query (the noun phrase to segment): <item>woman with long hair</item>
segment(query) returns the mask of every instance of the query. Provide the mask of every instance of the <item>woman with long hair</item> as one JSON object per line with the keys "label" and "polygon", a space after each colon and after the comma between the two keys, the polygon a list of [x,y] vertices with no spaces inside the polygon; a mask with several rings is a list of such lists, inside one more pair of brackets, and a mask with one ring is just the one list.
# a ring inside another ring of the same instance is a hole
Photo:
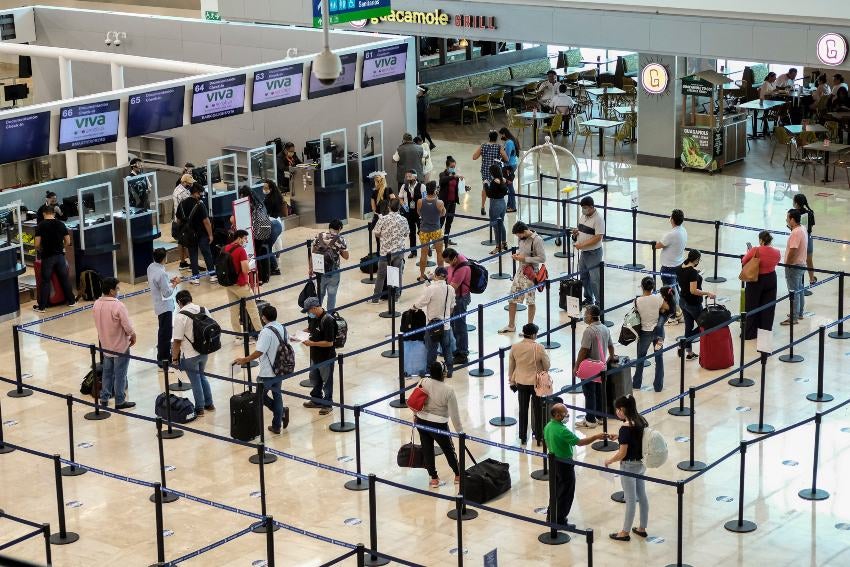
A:
{"label": "woman with long hair", "polygon": [[502,251],[506,251],[508,247],[507,242],[505,224],[506,205],[505,198],[507,194],[507,182],[503,175],[502,168],[498,163],[493,163],[490,168],[490,180],[484,184],[485,192],[490,200],[489,207],[489,219],[493,227],[493,231],[496,242],[496,246],[489,254],[497,254]]}
{"label": "woman with long hair", "polygon": [[[454,390],[443,382],[447,373],[445,365],[441,362],[434,362],[429,366],[430,377],[421,379],[420,386],[428,395],[424,406],[421,411],[415,413],[415,423],[430,428],[448,432],[450,418],[456,432],[462,433],[463,429]],[[455,476],[455,484],[459,483],[461,473],[451,436],[436,433],[419,428],[420,441],[426,468],[430,477],[429,487],[434,488],[439,487],[440,482],[435,463],[434,446],[435,441],[441,448]]]}
{"label": "woman with long hair", "polygon": [[[609,434],[610,439],[619,441],[619,449],[613,456],[605,461],[606,467],[619,461],[621,471],[636,474],[643,474],[646,468],[643,462],[643,436],[648,424],[638,411],[634,397],[630,395],[616,399],[614,406],[617,418],[624,422],[617,434]],[[610,538],[619,541],[630,541],[630,531],[645,539],[649,512],[649,504],[643,479],[622,475],[620,477],[626,505],[624,521],[622,530],[610,534]],[[639,526],[633,529],[635,512],[638,505],[640,509]]]}
{"label": "woman with long hair", "polygon": [[[742,265],[746,265],[754,257],[759,257],[759,273],[757,281],[745,283],[745,311],[749,313],[762,306],[773,303],[777,296],[777,282],[776,267],[782,258],[779,250],[771,245],[773,236],[767,231],[761,231],[759,235],[759,246],[750,248],[742,259]],[[757,339],[758,329],[772,330],[775,313],[775,305],[772,305],[747,318],[745,325],[745,340]]]}
{"label": "woman with long hair", "polygon": [[[698,250],[692,249],[687,251],[686,261],[676,270],[677,280],[680,286],[681,309],[683,313],[685,326],[685,337],[690,338],[700,333],[695,322],[703,310],[703,297],[716,298],[716,294],[701,290],[703,278],[696,269],[701,259],[701,254]],[[694,353],[692,343],[688,341],[686,349],[686,358],[691,361],[699,356]]]}
{"label": "woman with long hair", "polygon": [[[264,204],[268,215],[272,223],[271,228],[271,236],[269,240],[272,244],[272,249],[269,251],[275,252],[277,248],[282,248],[282,237],[284,229],[284,221],[286,204],[277,184],[270,179],[264,179],[262,189],[264,196]],[[280,275],[278,260],[276,254],[270,257],[271,263],[271,275]]]}
{"label": "woman with long hair", "polygon": [[808,234],[807,251],[807,256],[806,261],[809,274],[809,279],[811,285],[818,281],[814,271],[813,262],[813,238],[812,231],[815,224],[815,216],[814,212],[810,207],[806,196],[801,193],[794,194],[793,203],[794,208],[800,211],[801,217],[801,225],[805,226]]}

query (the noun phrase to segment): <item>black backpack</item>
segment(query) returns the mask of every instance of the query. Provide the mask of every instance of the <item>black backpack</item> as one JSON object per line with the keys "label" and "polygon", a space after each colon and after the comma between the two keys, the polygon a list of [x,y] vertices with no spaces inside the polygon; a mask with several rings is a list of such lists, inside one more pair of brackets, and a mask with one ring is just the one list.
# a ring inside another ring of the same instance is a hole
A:
{"label": "black backpack", "polygon": [[237,283],[238,274],[234,265],[231,253],[234,248],[231,244],[222,248],[217,257],[215,263],[215,272],[219,284],[223,286],[231,286]]}
{"label": "black backpack", "polygon": [[334,348],[342,348],[346,345],[348,330],[348,326],[347,321],[337,312],[331,313],[326,313],[326,316],[331,316],[334,321],[335,329]]}
{"label": "black backpack", "polygon": [[221,329],[218,323],[209,314],[206,310],[202,308],[201,312],[196,314],[183,310],[179,312],[188,317],[192,322],[192,338],[186,337],[195,350],[200,354],[210,354],[221,349]]}
{"label": "black backpack", "polygon": [[274,360],[270,360],[275,376],[279,376],[291,374],[295,368],[295,355],[293,347],[282,337],[276,329],[269,327],[270,330],[275,334],[278,339],[279,343]]}
{"label": "black backpack", "polygon": [[96,301],[102,294],[102,279],[98,272],[94,270],[85,270],[80,273],[78,295],[78,299],[81,298],[87,301]]}
{"label": "black backpack", "polygon": [[337,234],[332,234],[330,238],[330,242],[325,244],[324,233],[320,233],[315,239],[312,246],[312,252],[315,254],[322,254],[324,258],[324,272],[330,272],[338,268],[339,260],[339,254],[332,248],[342,238]]}
{"label": "black backpack", "polygon": [[470,283],[469,288],[471,293],[476,294],[481,294],[486,290],[489,280],[489,272],[483,265],[476,261],[468,258],[467,261],[460,264],[458,267],[469,266],[471,271]]}

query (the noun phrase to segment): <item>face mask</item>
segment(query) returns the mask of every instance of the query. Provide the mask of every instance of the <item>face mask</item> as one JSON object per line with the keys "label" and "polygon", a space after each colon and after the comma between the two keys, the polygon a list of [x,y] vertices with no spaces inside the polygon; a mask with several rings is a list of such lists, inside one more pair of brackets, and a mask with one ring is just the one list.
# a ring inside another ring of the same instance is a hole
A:
{"label": "face mask", "polygon": [[308,318],[313,319],[317,318],[315,317],[317,316],[313,313],[312,312],[308,313]]}
{"label": "face mask", "polygon": [[411,178],[409,178],[405,180],[408,185],[413,185],[415,182],[415,180]]}
{"label": "face mask", "polygon": [[450,174],[454,174],[456,170],[454,167],[450,167],[449,166],[448,171]]}
{"label": "face mask", "polygon": [[793,228],[790,224],[786,223],[786,227],[790,230],[793,230]]}

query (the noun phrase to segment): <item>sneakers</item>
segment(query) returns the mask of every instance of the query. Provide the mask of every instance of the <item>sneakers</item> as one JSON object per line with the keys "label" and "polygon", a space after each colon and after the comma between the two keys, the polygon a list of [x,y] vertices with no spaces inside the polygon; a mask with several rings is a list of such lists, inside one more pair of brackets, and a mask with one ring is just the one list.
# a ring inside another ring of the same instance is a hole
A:
{"label": "sneakers", "polygon": [[282,428],[285,429],[288,427],[290,419],[290,412],[288,407],[284,407],[283,409],[282,416]]}
{"label": "sneakers", "polygon": [[34,311],[38,313],[46,313],[46,309],[41,307],[37,304],[34,304],[32,308],[33,310]]}
{"label": "sneakers", "polygon": [[191,268],[190,264],[186,261],[181,261],[179,264],[179,270],[184,271],[190,270]]}
{"label": "sneakers", "polygon": [[332,407],[327,406],[323,406],[321,410],[319,411],[319,415],[327,415],[331,413],[332,411]]}
{"label": "sneakers", "polygon": [[511,334],[515,332],[515,327],[511,326],[506,326],[496,332],[500,333],[498,334]]}
{"label": "sneakers", "polygon": [[697,353],[691,352],[685,355],[686,360],[693,360],[699,358],[699,356]]}
{"label": "sneakers", "polygon": [[588,422],[585,420],[587,419],[576,422],[575,426],[578,428],[584,428],[591,429],[596,428],[598,424],[595,422]]}
{"label": "sneakers", "polygon": [[215,407],[213,404],[209,404],[204,407],[204,410],[209,411],[215,411],[216,408]]}
{"label": "sneakers", "polygon": [[209,281],[211,284],[215,283],[219,283],[218,282],[217,276],[213,275],[211,277],[210,275]]}
{"label": "sneakers", "polygon": [[118,410],[130,409],[136,406],[136,402],[129,402],[125,401],[124,403],[118,404],[114,408]]}
{"label": "sneakers", "polygon": [[269,431],[275,434],[281,434],[281,429],[279,428],[274,428],[274,427],[270,425],[267,427],[268,431]]}
{"label": "sneakers", "polygon": [[192,279],[188,282],[192,285],[198,286],[200,285],[200,281],[197,279]]}
{"label": "sneakers", "polygon": [[72,307],[76,305],[77,303],[76,299],[72,299],[71,301],[67,303],[68,308],[69,307]]}
{"label": "sneakers", "polygon": [[375,304],[379,304],[381,300],[380,299],[376,297],[377,298],[372,298],[370,301],[370,303]]}
{"label": "sneakers", "polygon": [[278,268],[276,268],[270,271],[270,273],[271,275],[278,276],[282,275],[280,269]]}
{"label": "sneakers", "polygon": [[303,403],[303,407],[313,409],[325,407],[312,401],[308,401]]}
{"label": "sneakers", "polygon": [[204,416],[205,412],[204,409],[196,409],[195,414],[196,417],[200,417]]}

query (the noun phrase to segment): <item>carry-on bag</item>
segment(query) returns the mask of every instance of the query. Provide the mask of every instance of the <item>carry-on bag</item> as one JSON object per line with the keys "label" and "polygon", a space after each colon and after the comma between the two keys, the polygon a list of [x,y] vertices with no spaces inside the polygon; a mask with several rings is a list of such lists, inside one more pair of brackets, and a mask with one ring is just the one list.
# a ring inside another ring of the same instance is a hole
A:
{"label": "carry-on bag", "polygon": [[[579,278],[574,277],[560,281],[559,287],[559,308],[566,311],[568,306],[567,301],[567,297],[576,297],[581,304],[583,292],[582,284]],[[572,256],[569,257],[568,264],[568,271],[573,274],[573,267]]]}
{"label": "carry-on bag", "polygon": [[705,309],[701,312],[696,321],[698,326],[706,329],[710,329],[731,320],[731,313],[725,306],[717,304],[715,298],[714,303],[707,305]]}
{"label": "carry-on bag", "polygon": [[614,402],[620,397],[631,395],[633,393],[632,368],[629,357],[624,356],[620,356],[612,359],[608,364],[608,371],[606,375],[606,383],[607,413],[614,415]]}
{"label": "carry-on bag", "polygon": [[[699,358],[700,366],[708,370],[717,370],[731,368],[734,364],[734,355],[732,337],[729,327],[724,327],[701,337],[700,342],[700,351]],[[700,328],[701,332],[705,329]]]}
{"label": "carry-on bag", "polygon": [[[425,311],[423,310],[409,309],[402,313],[400,325],[400,333],[406,333],[420,329],[425,327],[427,323]],[[423,332],[413,334],[403,338],[406,341],[424,341],[424,330]]]}
{"label": "carry-on bag", "polygon": [[196,418],[195,407],[192,401],[186,398],[180,397],[172,393],[167,394],[164,392],[158,395],[155,401],[155,414],[163,420],[168,420],[168,405],[170,405],[170,418],[173,423],[188,423]]}
{"label": "carry-on bag", "polygon": [[427,371],[427,351],[424,341],[420,340],[407,340],[405,341],[400,341],[400,348],[404,349],[404,371],[406,376],[424,375]]}
{"label": "carry-on bag", "polygon": [[[255,392],[245,390],[238,394],[233,394],[230,400],[230,436],[238,440],[247,442],[252,440],[260,435],[259,424],[261,416],[262,406]],[[233,372],[231,366],[231,378],[233,378]]]}
{"label": "carry-on bag", "polygon": [[424,457],[421,445],[414,444],[414,435],[415,427],[411,429],[411,435],[410,442],[401,446],[397,454],[397,466],[404,468],[425,468]]}
{"label": "carry-on bag", "polygon": [[509,469],[509,464],[492,459],[488,459],[477,462],[467,447],[467,453],[475,464],[464,471],[464,496],[466,500],[481,504],[489,501],[510,490],[511,486],[511,481]]}
{"label": "carry-on bag", "polygon": [[[43,307],[60,305],[65,303],[68,301],[65,297],[61,284],[59,280],[58,274],[55,270],[52,274],[50,282],[51,289],[48,301],[48,305]],[[41,259],[36,259],[34,263],[37,299],[41,297],[41,290],[42,282],[41,275],[42,263]]]}

